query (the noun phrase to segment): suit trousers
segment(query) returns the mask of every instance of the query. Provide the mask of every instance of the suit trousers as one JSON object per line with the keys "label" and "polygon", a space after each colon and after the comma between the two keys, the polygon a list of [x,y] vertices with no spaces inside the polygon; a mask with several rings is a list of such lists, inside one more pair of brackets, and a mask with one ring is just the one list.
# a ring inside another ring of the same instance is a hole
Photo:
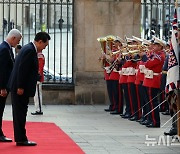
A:
{"label": "suit trousers", "polygon": [[2,124],[3,114],[5,106],[6,98],[8,97],[4,97],[0,96],[0,136],[4,136],[2,129]]}
{"label": "suit trousers", "polygon": [[26,130],[25,128],[26,120],[27,113],[29,101],[29,96],[22,94],[24,95],[17,95],[17,93],[13,92],[11,92],[12,105],[13,111],[13,118],[14,134],[15,142],[22,142],[27,141]]}
{"label": "suit trousers", "polygon": [[36,86],[36,92],[34,98],[34,103],[36,110],[36,111],[41,112],[42,112],[42,83],[40,82],[38,82]]}

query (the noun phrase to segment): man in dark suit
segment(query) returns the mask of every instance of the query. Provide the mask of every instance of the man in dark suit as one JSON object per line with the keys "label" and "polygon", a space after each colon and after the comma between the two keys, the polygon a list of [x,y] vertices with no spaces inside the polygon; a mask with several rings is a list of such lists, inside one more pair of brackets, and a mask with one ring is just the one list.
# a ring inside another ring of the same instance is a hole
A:
{"label": "man in dark suit", "polygon": [[27,111],[28,109],[29,97],[34,97],[36,89],[36,85],[38,77],[38,62],[37,53],[41,52],[49,44],[50,36],[45,32],[40,32],[36,34],[34,41],[24,46],[17,57],[9,82],[9,86],[11,91],[11,95],[13,111],[14,136],[15,140],[17,146],[33,146],[38,145],[34,142],[28,141],[28,139],[26,135],[26,130],[25,128]]}
{"label": "man in dark suit", "polygon": [[0,142],[12,142],[12,139],[7,138],[4,134],[2,128],[2,119],[5,106],[6,99],[8,94],[7,85],[12,69],[13,69],[14,57],[12,50],[12,47],[16,47],[16,46],[20,41],[22,36],[21,35],[20,31],[16,29],[12,29],[8,34],[8,35],[5,41],[3,41],[0,45]]}

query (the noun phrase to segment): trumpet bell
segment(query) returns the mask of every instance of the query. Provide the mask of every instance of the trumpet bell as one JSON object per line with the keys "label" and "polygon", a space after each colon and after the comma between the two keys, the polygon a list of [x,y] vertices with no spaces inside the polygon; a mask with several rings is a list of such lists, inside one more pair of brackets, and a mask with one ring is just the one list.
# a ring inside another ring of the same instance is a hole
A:
{"label": "trumpet bell", "polygon": [[101,42],[106,42],[106,38],[104,37],[100,37],[96,39],[98,40],[96,41]]}
{"label": "trumpet bell", "polygon": [[106,35],[106,41],[110,41],[110,42],[114,41],[116,37],[112,35],[108,35],[107,37]]}

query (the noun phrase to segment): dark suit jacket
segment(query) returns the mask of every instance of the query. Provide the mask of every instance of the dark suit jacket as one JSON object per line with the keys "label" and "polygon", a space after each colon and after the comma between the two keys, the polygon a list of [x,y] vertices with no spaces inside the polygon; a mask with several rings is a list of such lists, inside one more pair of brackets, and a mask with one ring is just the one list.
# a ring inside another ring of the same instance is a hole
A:
{"label": "dark suit jacket", "polygon": [[5,89],[7,88],[7,84],[12,70],[13,69],[14,57],[12,50],[8,44],[7,42],[3,41],[0,45],[0,89]]}
{"label": "dark suit jacket", "polygon": [[22,48],[16,59],[12,73],[8,84],[11,92],[15,92],[16,93],[18,88],[23,88],[24,90],[24,95],[31,97],[32,97],[35,95],[37,79],[38,75],[38,62],[37,53],[33,44],[34,43],[30,43],[26,45],[22,47]]}

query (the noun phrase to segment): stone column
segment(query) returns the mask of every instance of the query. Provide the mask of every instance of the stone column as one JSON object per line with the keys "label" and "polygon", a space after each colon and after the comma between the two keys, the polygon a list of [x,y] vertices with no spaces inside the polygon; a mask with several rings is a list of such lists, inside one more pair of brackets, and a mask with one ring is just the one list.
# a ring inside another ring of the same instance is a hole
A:
{"label": "stone column", "polygon": [[100,45],[97,41],[97,38],[101,36],[114,35],[119,36],[123,39],[126,34],[129,38],[133,35],[140,37],[140,28],[141,6],[141,0],[75,0],[74,3],[75,4],[74,9],[74,53],[75,57],[74,64],[75,68],[74,72],[75,82],[75,104],[107,104],[109,100],[107,95],[106,84],[103,78],[103,70],[100,65],[98,61],[98,57],[100,56]]}

